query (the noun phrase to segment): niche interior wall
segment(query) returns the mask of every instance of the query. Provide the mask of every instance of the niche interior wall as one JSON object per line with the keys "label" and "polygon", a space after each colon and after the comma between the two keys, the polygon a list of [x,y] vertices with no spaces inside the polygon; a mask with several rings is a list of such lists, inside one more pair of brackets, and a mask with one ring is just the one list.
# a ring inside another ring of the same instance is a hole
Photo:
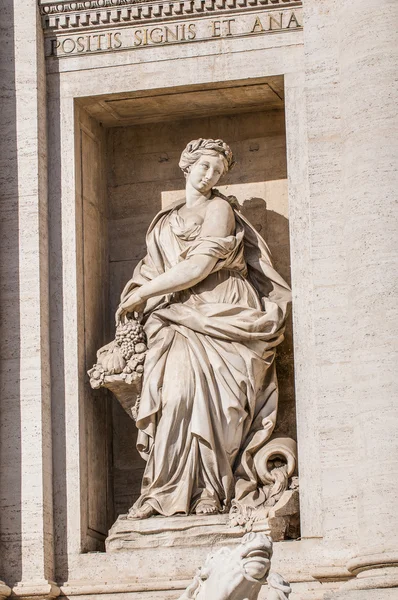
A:
{"label": "niche interior wall", "polygon": [[[222,193],[236,196],[243,212],[270,245],[276,269],[290,283],[290,254],[285,120],[283,77],[275,77],[247,85],[240,84],[162,91],[147,96],[143,93],[80,99],[78,105],[79,121],[88,131],[78,134],[92,147],[88,157],[83,145],[79,153],[84,169],[90,164],[91,184],[81,180],[81,188],[92,187],[82,194],[83,266],[85,294],[85,327],[85,348],[82,375],[85,380],[83,395],[87,421],[86,457],[87,462],[88,524],[95,523],[97,528],[87,527],[90,536],[96,535],[95,548],[102,549],[108,528],[119,514],[125,513],[139,495],[144,463],[135,448],[136,426],[109,392],[90,390],[85,373],[95,361],[95,353],[100,345],[110,341],[114,333],[114,315],[122,288],[146,251],[145,234],[150,223],[158,211],[184,195],[184,177],[178,166],[181,151],[190,140],[202,137],[221,138],[231,146],[236,158],[236,166],[221,182],[219,188]],[[283,345],[278,350],[277,366],[280,390],[280,400],[277,431],[296,438],[292,328],[289,320]],[[98,497],[105,498],[106,502],[98,503]]]}

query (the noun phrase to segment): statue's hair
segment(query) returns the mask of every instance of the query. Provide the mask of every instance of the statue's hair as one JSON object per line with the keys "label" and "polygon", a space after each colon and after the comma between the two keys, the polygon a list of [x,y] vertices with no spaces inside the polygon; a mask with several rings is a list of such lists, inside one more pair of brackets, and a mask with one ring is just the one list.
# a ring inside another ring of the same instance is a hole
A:
{"label": "statue's hair", "polygon": [[220,155],[224,163],[224,174],[234,166],[235,162],[232,151],[228,145],[220,139],[215,140],[211,139],[205,139],[199,138],[188,143],[181,155],[179,165],[185,176],[187,176],[191,168],[203,154],[214,155],[212,156]]}

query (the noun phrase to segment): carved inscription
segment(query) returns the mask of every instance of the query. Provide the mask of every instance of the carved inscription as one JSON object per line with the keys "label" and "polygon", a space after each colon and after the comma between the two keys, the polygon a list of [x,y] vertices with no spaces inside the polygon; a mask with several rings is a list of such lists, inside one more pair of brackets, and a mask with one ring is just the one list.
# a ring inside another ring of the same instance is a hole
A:
{"label": "carved inscription", "polygon": [[210,19],[203,19],[192,22],[187,21],[175,23],[159,24],[152,26],[125,27],[116,31],[109,31],[71,35],[60,35],[47,39],[47,56],[62,57],[100,52],[105,52],[171,44],[215,39],[280,33],[302,29],[302,21],[301,8],[293,10],[284,10],[272,12],[237,15],[233,18]]}

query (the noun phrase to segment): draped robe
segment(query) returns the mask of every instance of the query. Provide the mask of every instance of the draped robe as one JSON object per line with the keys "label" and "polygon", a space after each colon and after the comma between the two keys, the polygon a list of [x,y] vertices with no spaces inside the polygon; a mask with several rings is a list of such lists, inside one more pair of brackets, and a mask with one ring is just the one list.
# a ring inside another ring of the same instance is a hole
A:
{"label": "draped robe", "polygon": [[206,255],[217,259],[216,265],[208,276],[190,289],[160,297],[151,298],[146,304],[144,323],[148,344],[137,424],[138,429],[137,448],[147,462],[142,484],[141,495],[133,507],[138,508],[147,502],[161,515],[190,514],[201,500],[210,502],[220,511],[227,510],[233,498],[250,505],[259,505],[264,499],[257,483],[253,457],[271,436],[276,420],[278,393],[275,365],[275,348],[282,341],[286,312],[290,297],[289,287],[272,267],[269,251],[264,241],[244,217],[235,211],[235,233],[226,237],[201,237],[200,225],[187,230],[178,209],[185,201],[179,201],[156,216],[147,233],[147,255],[137,266],[122,295],[125,301],[135,288],[163,273],[179,262],[195,255]]}

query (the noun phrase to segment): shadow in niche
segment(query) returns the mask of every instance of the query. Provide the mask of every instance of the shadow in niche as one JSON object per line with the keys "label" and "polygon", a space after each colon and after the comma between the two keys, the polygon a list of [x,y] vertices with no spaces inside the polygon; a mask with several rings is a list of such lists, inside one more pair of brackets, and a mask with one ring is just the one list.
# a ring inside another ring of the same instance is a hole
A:
{"label": "shadow in niche", "polygon": [[9,586],[13,586],[22,579],[21,514],[22,505],[21,484],[21,392],[20,378],[28,376],[21,373],[20,295],[19,200],[17,124],[17,103],[15,73],[14,4],[13,0],[3,0],[1,8],[3,23],[0,32],[0,66],[2,89],[2,108],[0,112],[0,127],[2,134],[1,156],[2,170],[0,181],[1,203],[0,238],[0,308],[1,363],[0,378],[1,391],[0,400],[0,580],[4,580]]}
{"label": "shadow in niche", "polygon": [[63,271],[62,214],[61,161],[60,86],[58,73],[51,73],[51,84],[52,88],[51,99],[48,103],[48,113],[52,115],[49,120],[48,135],[49,161],[48,159],[49,185],[48,193],[49,199],[49,242],[50,302],[50,345],[52,414],[53,478],[54,526],[55,580],[60,584],[68,579],[67,524],[67,504],[66,419],[64,336],[65,321],[63,295]]}
{"label": "shadow in niche", "polygon": [[[273,264],[278,273],[291,285],[289,223],[288,219],[279,213],[267,209],[265,199],[253,197],[244,202],[241,211],[264,239],[269,247],[271,252]],[[276,363],[279,391],[278,415],[275,429],[275,433],[286,435],[297,440],[294,376],[293,336],[292,327],[292,316],[290,311],[286,322],[285,339],[277,349]]]}

